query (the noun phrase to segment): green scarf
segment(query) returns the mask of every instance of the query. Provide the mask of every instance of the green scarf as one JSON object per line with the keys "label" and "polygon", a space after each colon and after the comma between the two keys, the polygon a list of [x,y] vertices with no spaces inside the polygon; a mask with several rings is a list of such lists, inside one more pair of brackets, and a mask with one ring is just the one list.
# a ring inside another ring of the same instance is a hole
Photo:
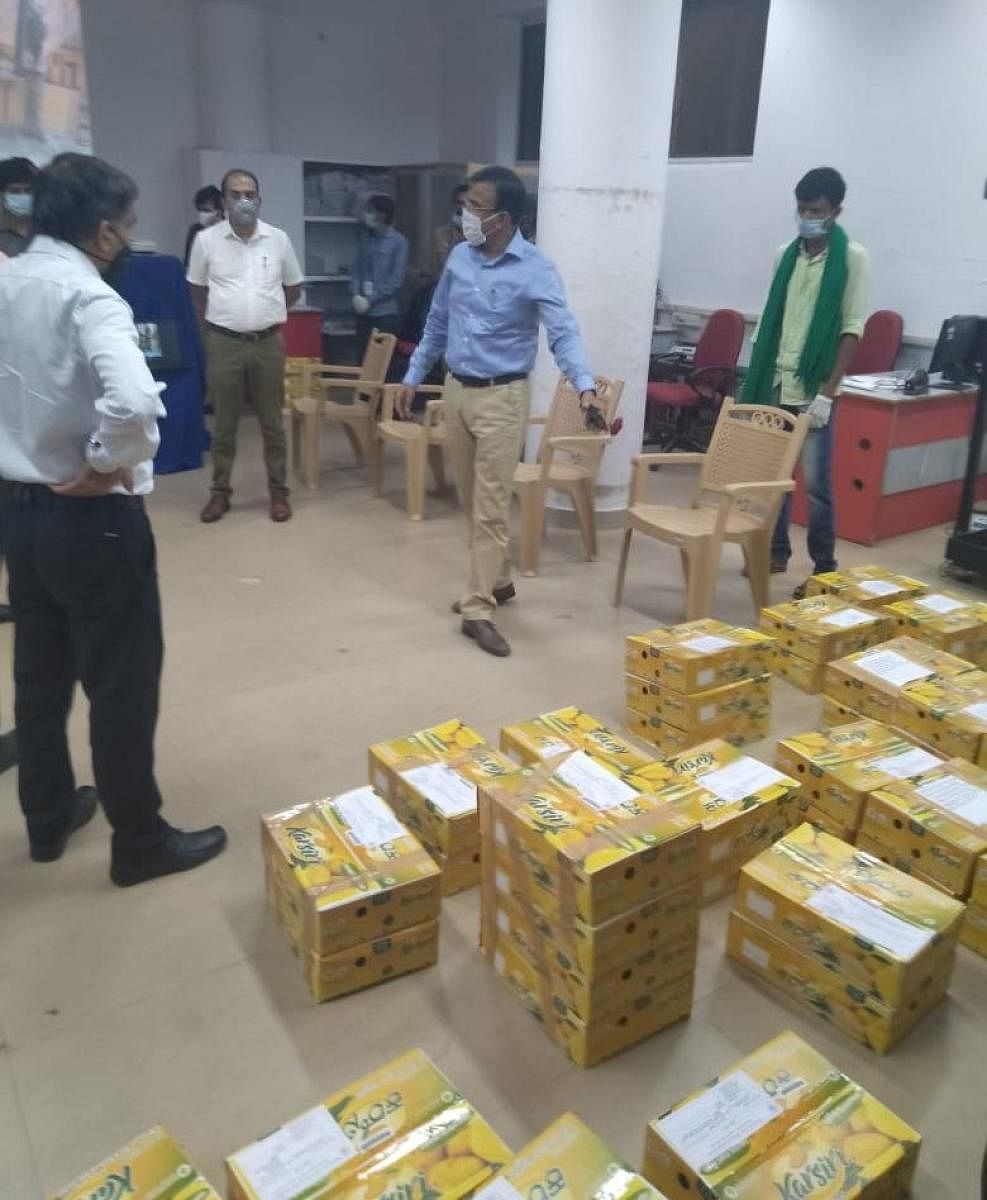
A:
{"label": "green scarf", "polygon": [[[832,372],[841,335],[843,297],[848,277],[847,258],[848,237],[839,225],[834,224],[829,234],[827,255],[817,299],[796,373],[803,384],[806,396],[811,400]],[[749,367],[745,376],[741,398],[742,403],[768,404],[773,402],[777,359],[788,287],[800,252],[801,239],[796,238],[785,250],[774,276],[762,316]]]}

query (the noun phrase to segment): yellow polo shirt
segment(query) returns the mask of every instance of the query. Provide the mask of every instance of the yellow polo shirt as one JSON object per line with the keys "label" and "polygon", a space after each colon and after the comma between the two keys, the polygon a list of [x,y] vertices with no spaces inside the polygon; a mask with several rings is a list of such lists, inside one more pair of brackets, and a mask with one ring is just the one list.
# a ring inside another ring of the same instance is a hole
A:
{"label": "yellow polo shirt", "polygon": [[[780,401],[783,405],[797,407],[807,405],[814,397],[806,395],[802,381],[795,375],[811,321],[819,291],[828,250],[813,256],[807,254],[803,245],[797,258],[787,292],[774,383],[781,390]],[[862,336],[866,315],[866,305],[869,280],[869,255],[859,243],[849,241],[847,251],[847,280],[843,298],[841,333]],[[787,243],[776,252],[774,263],[776,273]]]}

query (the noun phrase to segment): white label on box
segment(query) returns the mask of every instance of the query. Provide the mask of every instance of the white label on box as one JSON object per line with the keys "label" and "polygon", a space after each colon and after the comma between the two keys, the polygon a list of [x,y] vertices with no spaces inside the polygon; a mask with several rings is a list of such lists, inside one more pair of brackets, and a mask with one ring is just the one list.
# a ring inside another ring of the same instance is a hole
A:
{"label": "white label on box", "polygon": [[874,615],[855,608],[848,608],[830,613],[820,618],[820,624],[830,625],[839,628],[852,628],[864,624],[873,623],[875,619]]}
{"label": "white label on box", "polygon": [[679,642],[681,647],[703,654],[715,653],[727,649],[735,648],[735,642],[713,635],[704,635]]}
{"label": "white label on box", "polygon": [[969,705],[962,709],[962,712],[971,716],[978,720],[982,720],[987,721],[987,702],[983,701],[979,701]]}
{"label": "white label on box", "polygon": [[898,592],[902,590],[899,585],[885,580],[869,579],[860,581],[857,585],[859,589],[875,596],[887,596]]}
{"label": "white label on box", "polygon": [[341,1127],[324,1107],[319,1106],[297,1118],[233,1157],[233,1162],[251,1185],[259,1200],[291,1200],[326,1180],[334,1170],[357,1154]]}
{"label": "white label on box", "polygon": [[497,973],[503,975],[506,965],[505,957],[501,951],[496,951],[494,958],[494,967]]}
{"label": "white label on box", "polygon": [[742,955],[763,969],[768,969],[770,962],[770,955],[768,951],[752,942],[748,938],[743,938],[741,945],[741,951]]}
{"label": "white label on box", "polygon": [[396,817],[388,806],[376,793],[372,787],[367,786],[341,795],[331,801],[330,805],[340,819],[347,827],[354,840],[364,847],[376,847],[408,836],[408,831]]}
{"label": "white label on box", "polygon": [[716,862],[728,856],[732,844],[725,840],[713,845],[709,852],[709,858],[711,862]]}
{"label": "white label on box", "polygon": [[939,614],[946,614],[970,606],[966,603],[943,594],[933,594],[917,598],[915,604],[927,610]]}
{"label": "white label on box", "polygon": [[746,1141],[756,1132],[783,1113],[782,1107],[767,1095],[760,1085],[744,1071],[738,1071],[708,1089],[700,1096],[659,1120],[656,1125],[662,1136],[695,1172],[702,1173],[705,1168]]}
{"label": "white label on box", "polygon": [[585,753],[580,751],[571,755],[556,768],[555,775],[577,791],[589,803],[598,810],[605,811],[636,798],[638,793]]}
{"label": "white label on box", "polygon": [[833,883],[822,886],[807,902],[807,907],[831,919],[900,959],[909,960],[919,953],[934,937],[934,931],[920,928],[888,912],[875,903],[848,890],[837,884]]}
{"label": "white label on box", "polygon": [[702,706],[699,711],[699,718],[700,722],[705,723],[714,719],[718,711],[718,705],[715,703]]}
{"label": "white label on box", "polygon": [[503,870],[498,868],[495,873],[495,884],[496,890],[508,896],[511,892],[510,880],[508,874]]}
{"label": "white label on box", "polygon": [[940,765],[943,760],[932,753],[916,747],[903,753],[878,757],[863,764],[865,769],[884,773],[900,780],[912,778]]}
{"label": "white label on box", "polygon": [[697,685],[701,688],[708,686],[714,682],[716,674],[715,669],[711,668],[705,668],[697,672]]}
{"label": "white label on box", "polygon": [[477,787],[445,764],[436,762],[423,765],[406,772],[402,776],[427,798],[445,817],[454,817],[477,811]]}
{"label": "white label on box", "polygon": [[543,743],[538,748],[538,753],[541,759],[546,759],[555,757],[573,751],[573,746],[566,742],[557,740]]}
{"label": "white label on box", "polygon": [[775,912],[775,907],[772,901],[758,892],[752,890],[747,893],[745,902],[747,907],[763,919],[769,922],[773,921]]}
{"label": "white label on box", "polygon": [[919,794],[939,807],[945,809],[974,826],[987,826],[987,791],[957,776],[949,774],[917,787]]}
{"label": "white label on box", "polygon": [[900,687],[915,680],[929,677],[934,673],[932,669],[918,664],[906,657],[890,650],[876,650],[857,658],[856,663],[861,669],[895,686]]}
{"label": "white label on box", "polygon": [[509,842],[506,826],[502,821],[497,820],[494,824],[494,835],[496,843],[500,845],[507,846]]}
{"label": "white label on box", "polygon": [[522,1194],[506,1179],[502,1178],[495,1180],[475,1195],[475,1200],[524,1200]]}
{"label": "white label on box", "polygon": [[502,910],[497,910],[496,923],[499,930],[506,934],[510,934],[510,921],[506,911]]}
{"label": "white label on box", "polygon": [[726,802],[738,802],[757,793],[761,789],[772,784],[787,783],[786,777],[773,768],[749,756],[742,757],[721,768],[698,777],[698,785],[713,792],[717,797]]}

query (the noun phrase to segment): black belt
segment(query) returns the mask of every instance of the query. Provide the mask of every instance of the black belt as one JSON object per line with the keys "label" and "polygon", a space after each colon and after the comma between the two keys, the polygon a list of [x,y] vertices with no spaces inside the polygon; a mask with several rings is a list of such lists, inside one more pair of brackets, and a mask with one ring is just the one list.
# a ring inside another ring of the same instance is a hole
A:
{"label": "black belt", "polygon": [[463,386],[467,388],[485,388],[502,386],[528,378],[528,373],[513,373],[487,378],[464,376],[451,371],[452,376]]}
{"label": "black belt", "polygon": [[144,505],[143,497],[120,493],[111,493],[101,496],[78,497],[60,495],[52,491],[48,485],[37,483],[12,482],[8,485],[11,504],[15,507],[25,507],[32,506],[52,508],[68,505],[102,506],[112,508],[132,508],[143,509]]}
{"label": "black belt", "polygon": [[216,333],[228,338],[250,342],[256,342],[267,338],[279,332],[281,328],[278,324],[259,331],[249,332],[234,331],[211,323],[207,323],[207,328]]}

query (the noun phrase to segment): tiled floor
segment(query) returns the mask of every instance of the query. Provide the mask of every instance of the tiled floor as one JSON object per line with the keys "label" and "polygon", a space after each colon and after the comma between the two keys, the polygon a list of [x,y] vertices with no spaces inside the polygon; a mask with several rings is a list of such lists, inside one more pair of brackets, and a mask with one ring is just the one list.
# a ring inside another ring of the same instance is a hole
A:
{"label": "tiled floor", "polygon": [[[333,443],[321,493],[296,495],[296,518],[281,528],[267,520],[255,431],[243,430],[237,505],[223,523],[206,528],[196,518],[208,484],[204,471],[163,478],[151,506],[159,542],[168,649],[158,752],[168,816],[186,826],[220,820],[230,829],[231,847],[219,861],[194,874],[119,893],[107,883],[107,826],[96,820],[55,866],[29,864],[11,774],[0,779],[0,1191],[5,1200],[31,1200],[50,1192],[154,1121],[170,1125],[208,1175],[221,1185],[223,1156],[411,1044],[429,1052],[513,1145],[518,1146],[566,1107],[575,1110],[637,1164],[646,1119],[785,1026],[798,1030],[922,1131],[926,1140],[915,1194],[922,1200],[965,1200],[972,1195],[985,1133],[983,1036],[987,1001],[987,963],[963,950],[951,997],[887,1059],[877,1058],[754,984],[723,959],[726,900],[704,912],[696,1005],[691,1019],[589,1073],[572,1068],[490,974],[476,953],[477,895],[467,893],[445,904],[440,967],[319,1008],[308,1000],[289,952],[265,913],[257,832],[260,812],[364,782],[367,743],[459,714],[494,739],[502,722],[574,702],[618,725],[622,716],[622,635],[679,619],[682,596],[676,552],[642,542],[633,553],[624,608],[610,607],[617,534],[602,534],[600,562],[582,563],[576,532],[549,530],[540,577],[520,584],[520,601],[502,614],[515,656],[495,662],[459,636],[448,608],[462,580],[463,550],[458,514],[447,502],[431,500],[427,520],[416,527],[403,518],[401,468],[391,469],[386,498],[375,500],[341,444]],[[932,530],[871,549],[844,546],[843,563],[875,560],[935,580],[943,546],[942,530]],[[774,738],[818,723],[819,702],[776,681]],[[738,558],[728,550],[718,598],[718,614],[742,624],[754,621]],[[5,719],[10,713],[10,632],[0,630],[0,696]],[[72,718],[80,780],[88,779],[83,704]],[[780,599],[800,575],[774,580]],[[770,759],[771,741],[755,750]]]}

